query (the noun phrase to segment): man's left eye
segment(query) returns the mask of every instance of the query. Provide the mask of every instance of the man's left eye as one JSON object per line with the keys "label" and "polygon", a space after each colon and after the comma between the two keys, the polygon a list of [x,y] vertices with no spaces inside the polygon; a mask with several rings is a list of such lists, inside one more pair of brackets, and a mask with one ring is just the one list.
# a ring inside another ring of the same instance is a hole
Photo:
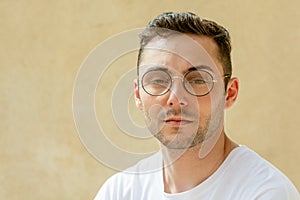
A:
{"label": "man's left eye", "polygon": [[190,80],[189,83],[192,84],[204,84],[207,82],[205,80],[201,79],[197,79],[193,80]]}

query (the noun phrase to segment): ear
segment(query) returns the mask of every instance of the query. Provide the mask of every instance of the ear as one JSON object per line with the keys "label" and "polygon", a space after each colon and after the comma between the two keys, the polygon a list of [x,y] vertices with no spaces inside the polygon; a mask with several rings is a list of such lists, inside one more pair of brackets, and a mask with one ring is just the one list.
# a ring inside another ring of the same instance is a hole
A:
{"label": "ear", "polygon": [[227,109],[231,107],[235,102],[237,98],[238,94],[239,86],[239,82],[237,78],[231,78],[229,82],[228,83],[226,91],[226,95],[225,108]]}
{"label": "ear", "polygon": [[140,97],[139,88],[138,81],[136,78],[134,81],[134,89],[135,101],[137,108],[140,108],[138,109],[142,110],[142,102]]}

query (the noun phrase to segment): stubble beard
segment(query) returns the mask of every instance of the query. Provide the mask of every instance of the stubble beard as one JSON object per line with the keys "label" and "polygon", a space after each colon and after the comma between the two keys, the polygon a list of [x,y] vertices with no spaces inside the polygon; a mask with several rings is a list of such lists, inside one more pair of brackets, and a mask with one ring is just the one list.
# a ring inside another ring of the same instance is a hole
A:
{"label": "stubble beard", "polygon": [[[200,147],[202,143],[214,136],[220,132],[220,124],[222,124],[224,117],[223,105],[222,102],[218,102],[217,106],[211,111],[211,114],[205,116],[199,117],[199,114],[195,114],[194,112],[190,112],[183,109],[179,110],[175,110],[171,109],[164,113],[165,116],[169,115],[170,113],[175,115],[178,114],[185,116],[189,116],[194,119],[198,119],[189,127],[175,127],[169,128],[168,132],[172,131],[174,134],[166,134],[163,126],[158,123],[153,123],[153,122],[150,117],[150,113],[145,112],[145,117],[150,131],[155,138],[166,148],[170,150],[178,150],[182,151],[190,149],[197,146]],[[155,121],[159,121],[159,114]],[[152,121],[150,124],[149,121]]]}
{"label": "stubble beard", "polygon": [[194,130],[185,130],[185,128],[179,127],[174,127],[172,131],[177,133],[172,136],[167,136],[163,131],[163,130],[158,132],[154,135],[159,142],[164,146],[169,149],[180,150],[185,150],[196,146],[200,144],[204,141],[205,141],[206,135],[207,137],[208,128],[210,121],[209,117],[205,119],[205,124],[202,126],[199,125],[197,129],[195,126]]}

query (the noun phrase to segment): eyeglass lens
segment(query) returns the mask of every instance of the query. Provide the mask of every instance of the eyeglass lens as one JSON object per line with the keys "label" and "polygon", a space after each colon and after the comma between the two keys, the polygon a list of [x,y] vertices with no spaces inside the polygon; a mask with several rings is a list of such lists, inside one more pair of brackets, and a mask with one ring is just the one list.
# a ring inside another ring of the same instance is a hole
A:
{"label": "eyeglass lens", "polygon": [[[213,79],[212,75],[206,71],[202,70],[194,70],[185,74],[183,78],[183,84],[186,91],[193,95],[198,96],[203,96],[209,93],[213,87],[214,82]],[[160,70],[151,70],[153,71],[149,71],[143,75],[142,80],[142,86],[143,88],[148,94],[156,96],[162,95],[169,91],[172,85],[172,78],[168,72]]]}

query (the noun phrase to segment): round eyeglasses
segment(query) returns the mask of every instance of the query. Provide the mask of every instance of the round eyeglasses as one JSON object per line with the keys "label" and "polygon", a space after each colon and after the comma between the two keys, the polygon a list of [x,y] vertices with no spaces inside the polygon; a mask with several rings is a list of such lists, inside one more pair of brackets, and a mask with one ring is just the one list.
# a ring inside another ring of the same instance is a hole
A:
{"label": "round eyeglasses", "polygon": [[[192,95],[197,96],[204,96],[208,94],[213,88],[215,82],[217,82],[209,72],[202,70],[197,69],[186,72],[183,77],[179,76],[175,76],[171,77],[171,76],[167,71],[159,69],[155,69],[147,72],[142,76],[141,83],[142,87],[147,94],[154,96],[160,96],[165,94],[169,91],[172,86],[172,81],[173,83],[174,78],[181,78],[184,87],[186,91]],[[230,75],[226,75],[223,77],[230,77]]]}

